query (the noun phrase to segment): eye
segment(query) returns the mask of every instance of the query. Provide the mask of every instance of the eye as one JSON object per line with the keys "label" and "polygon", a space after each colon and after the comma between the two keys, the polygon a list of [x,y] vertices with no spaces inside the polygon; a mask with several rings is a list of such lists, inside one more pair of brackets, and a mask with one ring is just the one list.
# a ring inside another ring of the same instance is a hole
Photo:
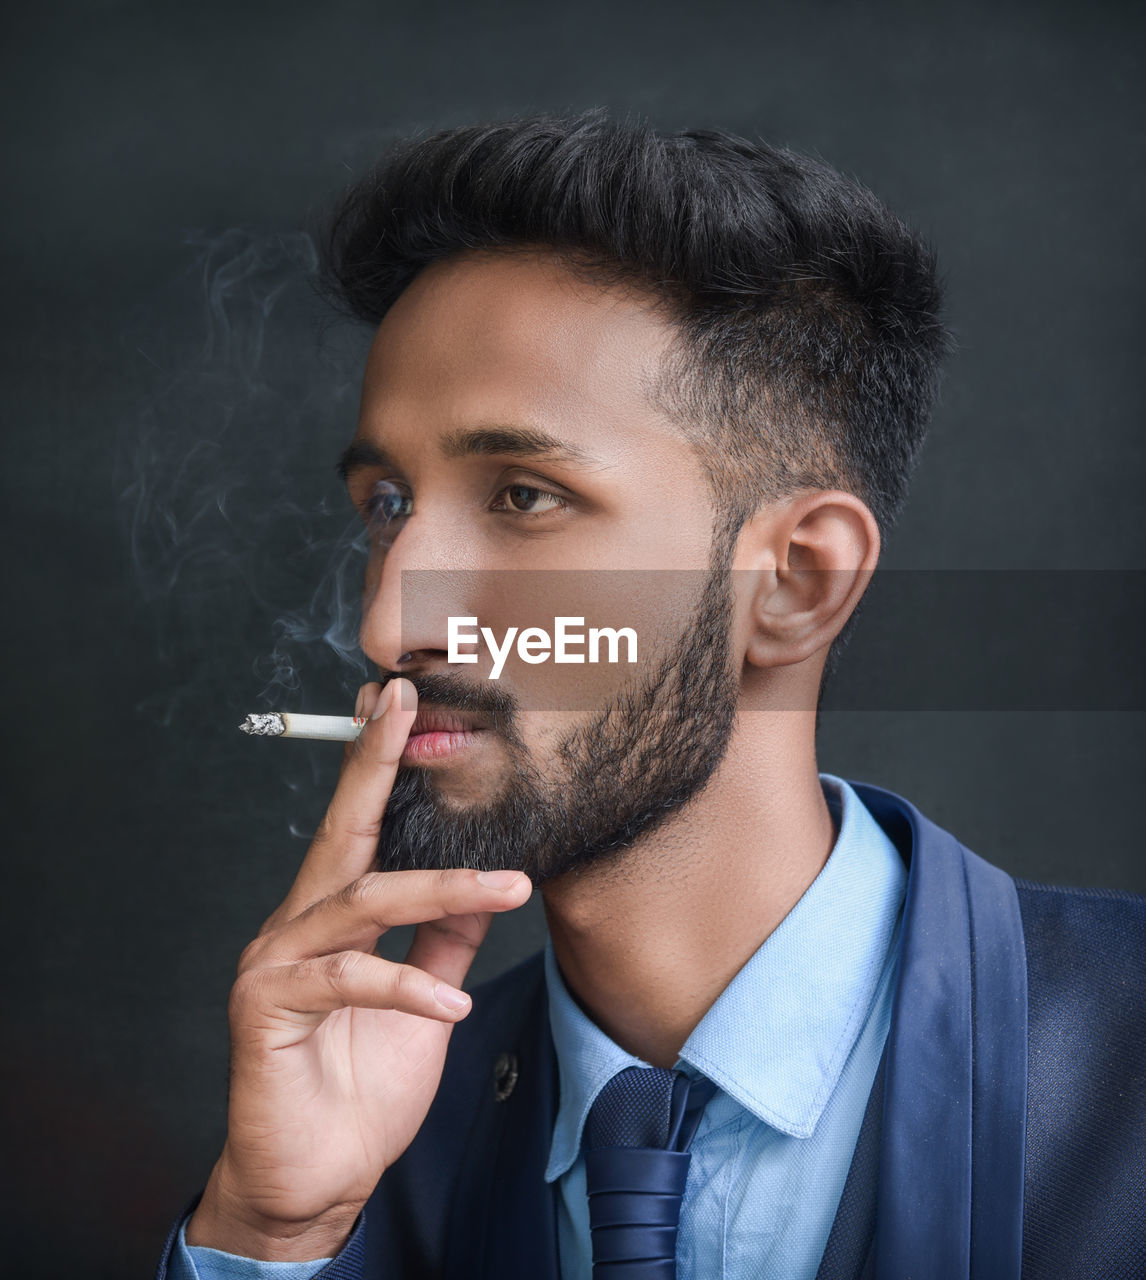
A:
{"label": "eye", "polygon": [[403,518],[410,515],[411,497],[403,493],[391,481],[383,480],[377,483],[364,503],[362,509],[363,516],[372,539],[389,543],[396,535],[397,530],[394,526]]}
{"label": "eye", "polygon": [[[533,486],[522,484],[512,484],[499,491],[498,499],[504,495],[506,505],[493,508],[520,515],[545,515],[552,511],[564,509],[568,505],[565,499],[549,491]],[[548,504],[538,510],[525,509],[535,505],[539,500]]]}
{"label": "eye", "polygon": [[[414,499],[390,480],[379,480],[359,507],[371,539],[375,543],[387,546],[394,541],[404,522],[412,513]],[[491,511],[513,515],[521,520],[544,517],[569,507],[568,500],[560,495],[536,486],[520,483],[504,486],[496,495]]]}

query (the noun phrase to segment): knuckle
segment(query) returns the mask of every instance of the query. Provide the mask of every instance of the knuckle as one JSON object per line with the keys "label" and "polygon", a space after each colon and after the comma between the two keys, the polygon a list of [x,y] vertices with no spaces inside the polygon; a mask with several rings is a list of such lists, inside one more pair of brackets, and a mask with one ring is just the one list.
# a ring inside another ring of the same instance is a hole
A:
{"label": "knuckle", "polygon": [[361,972],[364,959],[363,953],[352,951],[345,951],[323,957],[320,966],[323,977],[336,992],[340,994],[347,991]]}
{"label": "knuckle", "polygon": [[334,835],[334,820],[329,808],[319,823],[312,838],[310,846],[311,849],[322,848],[330,843]]}
{"label": "knuckle", "polygon": [[317,982],[325,982],[329,979],[330,955],[310,956],[299,960],[289,967],[292,980],[305,986],[313,985]]}
{"label": "knuckle", "polygon": [[252,947],[278,926],[284,913],[280,909],[263,921],[258,930],[256,936],[248,946],[248,948]]}
{"label": "knuckle", "polygon": [[261,1002],[262,993],[266,984],[262,971],[252,968],[241,974],[232,986],[228,1004],[228,1012],[232,1021],[241,1022],[248,1013]]}
{"label": "knuckle", "polygon": [[[262,954],[265,944],[264,940],[265,935],[261,930],[259,935],[245,946],[240,954],[237,966],[237,973],[241,976],[256,966]],[[264,929],[269,928],[265,924]]]}
{"label": "knuckle", "polygon": [[439,870],[436,874],[435,892],[438,899],[460,903],[472,898],[475,888],[481,889],[475,885],[472,870],[461,868]]}
{"label": "knuckle", "polygon": [[395,996],[402,1001],[420,1001],[425,996],[424,981],[421,972],[412,966],[403,964],[397,966],[393,976],[393,988]]}
{"label": "knuckle", "polygon": [[346,822],[345,831],[347,836],[355,840],[364,840],[377,841],[380,836],[382,828],[382,816],[380,812],[368,817],[360,816]]}
{"label": "knuckle", "polygon": [[385,892],[385,879],[382,873],[368,872],[345,886],[337,895],[343,907],[356,914],[376,909]]}

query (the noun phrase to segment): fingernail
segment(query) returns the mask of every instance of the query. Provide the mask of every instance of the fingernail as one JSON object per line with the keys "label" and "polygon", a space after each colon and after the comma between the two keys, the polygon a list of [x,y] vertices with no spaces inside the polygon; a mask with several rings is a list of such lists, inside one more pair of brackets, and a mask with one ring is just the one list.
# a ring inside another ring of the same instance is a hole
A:
{"label": "fingernail", "polygon": [[435,999],[444,1007],[453,1011],[465,1009],[469,1007],[471,1003],[470,997],[465,993],[440,982],[434,989]]}
{"label": "fingernail", "polygon": [[478,882],[484,886],[504,891],[514,887],[522,876],[521,872],[509,870],[500,870],[496,871],[479,873],[476,878]]}
{"label": "fingernail", "polygon": [[377,719],[384,715],[393,701],[395,696],[395,691],[394,682],[390,681],[382,690],[379,696],[378,701],[372,714],[370,719]]}

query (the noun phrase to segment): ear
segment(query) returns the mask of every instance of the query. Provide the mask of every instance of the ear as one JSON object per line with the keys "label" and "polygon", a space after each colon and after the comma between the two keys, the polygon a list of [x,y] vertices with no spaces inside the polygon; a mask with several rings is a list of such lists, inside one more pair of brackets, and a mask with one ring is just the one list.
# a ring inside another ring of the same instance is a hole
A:
{"label": "ear", "polygon": [[802,662],[830,645],[858,604],[877,564],[881,540],[876,520],[862,499],[841,490],[817,490],[765,508],[746,527],[734,564],[756,570],[749,641],[745,658],[759,667],[778,667]]}

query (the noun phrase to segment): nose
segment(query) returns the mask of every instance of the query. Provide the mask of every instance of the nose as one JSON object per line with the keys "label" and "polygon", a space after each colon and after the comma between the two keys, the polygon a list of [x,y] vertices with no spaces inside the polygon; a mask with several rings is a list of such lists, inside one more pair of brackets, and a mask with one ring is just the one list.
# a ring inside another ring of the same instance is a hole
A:
{"label": "nose", "polygon": [[428,513],[410,515],[388,543],[375,546],[370,554],[365,577],[360,641],[364,654],[382,670],[400,671],[415,659],[445,663],[448,650],[448,617],[469,615],[467,600],[473,589],[473,554],[460,533],[447,530]]}

